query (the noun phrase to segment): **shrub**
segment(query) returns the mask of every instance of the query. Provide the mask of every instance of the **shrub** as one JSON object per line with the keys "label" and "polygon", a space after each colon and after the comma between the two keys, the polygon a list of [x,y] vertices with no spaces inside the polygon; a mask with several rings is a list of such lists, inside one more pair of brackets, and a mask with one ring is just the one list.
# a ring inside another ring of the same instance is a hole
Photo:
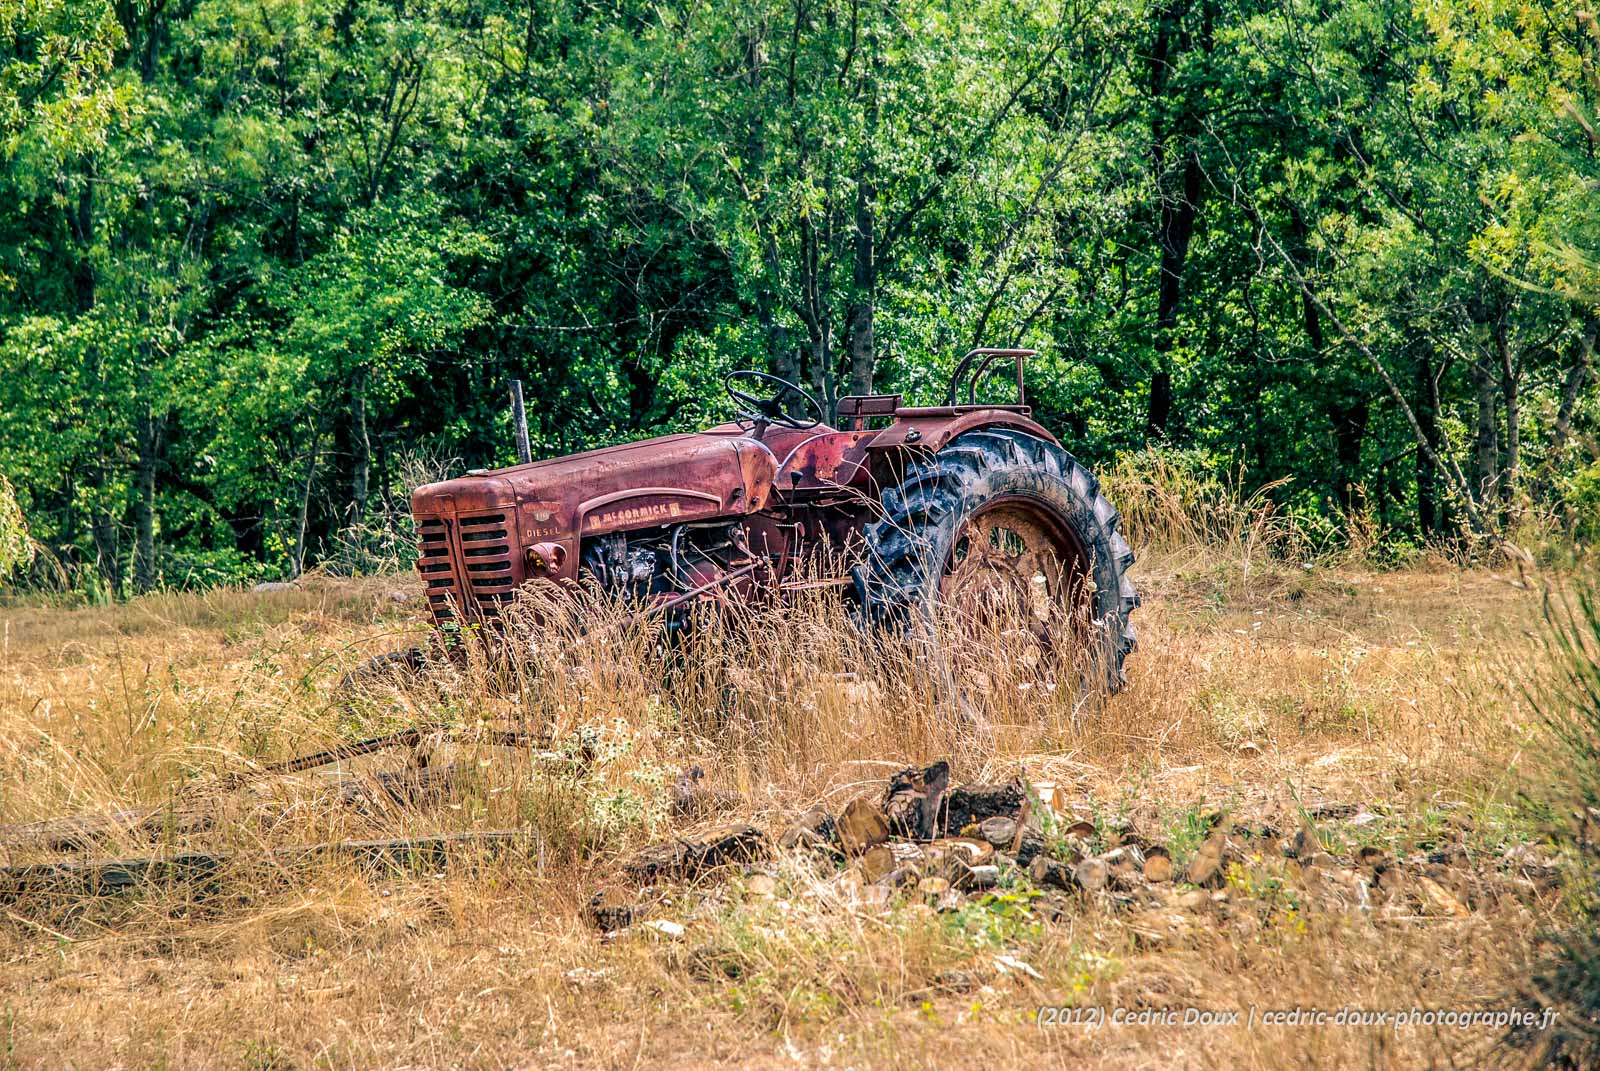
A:
{"label": "shrub", "polygon": [[1565,820],[1552,830],[1552,839],[1570,846],[1577,873],[1570,885],[1565,924],[1549,935],[1547,949],[1531,965],[1519,996],[1531,1009],[1553,1008],[1558,1014],[1550,1026],[1514,1028],[1505,1041],[1519,1063],[1527,1055],[1530,1065],[1575,1068],[1600,1066],[1600,832],[1595,827],[1600,818],[1600,587],[1590,584],[1567,600],[1554,600],[1547,614],[1554,669],[1548,683],[1532,696],[1555,743],[1549,783],[1544,787],[1550,814]]}
{"label": "shrub", "polygon": [[0,580],[15,571],[32,563],[34,556],[34,547],[12,487],[4,476],[0,474]]}

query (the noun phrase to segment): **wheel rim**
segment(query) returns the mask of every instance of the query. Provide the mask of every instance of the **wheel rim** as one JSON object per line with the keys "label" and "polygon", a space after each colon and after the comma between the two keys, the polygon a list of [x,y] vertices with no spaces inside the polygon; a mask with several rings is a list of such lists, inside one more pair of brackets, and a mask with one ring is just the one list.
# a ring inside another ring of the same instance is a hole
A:
{"label": "wheel rim", "polygon": [[960,625],[982,635],[986,625],[1022,626],[1048,647],[1066,621],[1072,625],[1071,631],[1077,634],[1085,623],[1089,592],[1089,557],[1079,541],[1048,509],[1025,498],[1007,498],[988,503],[967,520],[958,533],[939,583],[939,601]]}

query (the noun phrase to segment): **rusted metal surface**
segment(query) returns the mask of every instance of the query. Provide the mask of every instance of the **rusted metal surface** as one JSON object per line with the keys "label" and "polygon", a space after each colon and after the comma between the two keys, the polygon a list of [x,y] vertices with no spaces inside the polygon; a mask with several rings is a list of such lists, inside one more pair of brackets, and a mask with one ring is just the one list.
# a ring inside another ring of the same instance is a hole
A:
{"label": "rusted metal surface", "polygon": [[[964,356],[949,390],[965,385],[968,399],[998,360],[1013,360],[1019,377],[1017,404],[906,407],[898,394],[840,398],[835,413],[842,428],[747,414],[739,422],[490,471],[419,487],[412,497],[420,551],[418,565],[435,623],[493,619],[521,586],[538,579],[567,585],[579,578],[590,545],[620,532],[639,539],[661,532],[655,559],[668,558],[664,593],[645,580],[653,610],[721,592],[747,594],[760,584],[779,592],[798,569],[812,567],[823,550],[842,551],[877,509],[878,484],[896,478],[910,455],[939,450],[959,433],[987,427],[1008,426],[1055,444],[1056,438],[1031,418],[1021,394],[1021,361],[1032,351],[986,348]],[[680,548],[717,536],[709,525],[734,521],[741,530],[738,553],[681,555]],[[630,550],[616,550],[611,572],[645,572],[653,566]],[[821,577],[825,584],[843,586],[844,577]]]}
{"label": "rusted metal surface", "polygon": [[966,388],[966,405],[976,405],[976,391],[999,360],[1012,360],[1015,369],[1016,407],[1025,404],[1023,369],[1026,358],[1036,355],[1036,351],[1029,349],[981,347],[969,351],[958,363],[952,375],[946,394],[946,405],[953,407],[959,405],[962,386]]}

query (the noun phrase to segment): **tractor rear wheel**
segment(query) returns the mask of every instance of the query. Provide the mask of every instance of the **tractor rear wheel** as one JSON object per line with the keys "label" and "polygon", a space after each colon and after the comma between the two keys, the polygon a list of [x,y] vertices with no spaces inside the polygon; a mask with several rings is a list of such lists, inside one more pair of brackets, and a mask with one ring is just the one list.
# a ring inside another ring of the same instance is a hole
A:
{"label": "tractor rear wheel", "polygon": [[1129,619],[1139,600],[1127,573],[1135,556],[1118,529],[1119,514],[1100,492],[1097,478],[1063,449],[1022,432],[1001,428],[962,433],[936,454],[908,467],[900,484],[882,493],[883,517],[864,528],[865,554],[854,573],[857,594],[869,621],[894,625],[930,625],[939,617],[984,637],[986,616],[1019,615],[1044,645],[1059,649],[1065,636],[1083,663],[1085,681],[1114,692],[1125,684],[1123,662],[1136,643]]}

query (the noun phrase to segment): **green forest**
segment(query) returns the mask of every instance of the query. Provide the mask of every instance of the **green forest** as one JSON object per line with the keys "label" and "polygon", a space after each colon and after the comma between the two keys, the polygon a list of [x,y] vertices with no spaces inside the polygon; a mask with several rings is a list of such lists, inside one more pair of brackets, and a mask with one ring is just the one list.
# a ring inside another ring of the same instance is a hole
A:
{"label": "green forest", "polygon": [[749,366],[803,382],[824,401],[877,389],[931,402],[962,352],[976,344],[1036,347],[1027,385],[1039,419],[1090,465],[1156,453],[1183,471],[1270,489],[1278,506],[1336,541],[1358,524],[1389,547],[1600,537],[1597,163],[1600,32],[1572,0],[718,0],[0,0],[0,470],[14,581],[106,599],[172,587],[363,570],[405,557],[407,493],[419,480],[514,459],[505,388],[524,381],[536,457],[701,425],[727,415],[720,375]]}

